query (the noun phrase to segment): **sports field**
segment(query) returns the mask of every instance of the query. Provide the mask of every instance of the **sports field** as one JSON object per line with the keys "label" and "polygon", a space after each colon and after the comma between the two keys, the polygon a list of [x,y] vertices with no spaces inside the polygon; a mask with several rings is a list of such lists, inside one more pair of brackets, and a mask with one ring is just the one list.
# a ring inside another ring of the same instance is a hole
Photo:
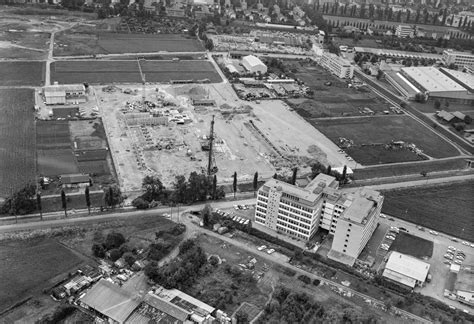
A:
{"label": "sports field", "polygon": [[147,82],[168,82],[171,80],[192,80],[197,81],[207,79],[211,82],[220,82],[221,78],[210,62],[206,61],[185,61],[171,62],[173,61],[140,60],[140,67],[136,60],[105,60],[101,61],[97,60],[90,61],[84,60],[78,61],[58,61],[51,64],[51,82],[57,81],[60,83],[83,83],[85,82],[93,84],[128,83],[142,83],[142,78],[139,67],[145,76]]}
{"label": "sports field", "polygon": [[385,191],[383,193],[385,197],[383,208],[383,212],[444,233],[472,241],[474,241],[474,224],[472,211],[474,210],[474,181],[445,185],[438,185],[431,187],[413,188]]}
{"label": "sports field", "polygon": [[13,191],[20,189],[27,183],[35,179],[35,166],[36,162],[35,151],[35,143],[34,104],[33,89],[12,89],[4,90],[0,89],[0,197],[8,196]]}
{"label": "sports field", "polygon": [[2,280],[0,280],[0,311],[5,309],[31,295],[39,293],[41,289],[54,285],[50,280],[59,275],[72,269],[71,268],[80,263],[81,259],[64,247],[53,240],[45,239],[40,240],[24,241],[12,241],[0,243],[0,253],[2,261],[0,264],[0,272]]}
{"label": "sports field", "polygon": [[0,62],[0,86],[39,86],[43,84],[45,69],[45,62],[35,61],[11,61],[7,62]]}
{"label": "sports field", "polygon": [[441,158],[455,156],[459,154],[455,148],[434,133],[417,122],[409,116],[380,116],[376,117],[345,118],[339,119],[307,119],[311,124],[323,133],[334,142],[338,143],[340,138],[344,138],[353,141],[353,146],[344,150],[359,163],[368,165],[418,160],[417,154],[404,150],[385,149],[384,144],[388,144],[393,141],[402,141],[409,144],[413,143],[427,155],[436,158]]}

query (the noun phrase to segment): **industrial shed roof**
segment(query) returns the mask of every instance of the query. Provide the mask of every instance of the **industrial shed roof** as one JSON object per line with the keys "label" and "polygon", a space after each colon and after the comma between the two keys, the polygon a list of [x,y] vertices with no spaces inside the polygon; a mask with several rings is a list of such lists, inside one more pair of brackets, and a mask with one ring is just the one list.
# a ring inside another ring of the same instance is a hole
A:
{"label": "industrial shed roof", "polygon": [[261,65],[265,66],[265,64],[257,57],[253,55],[249,55],[242,58],[243,61],[246,61],[246,63],[253,67],[254,66],[261,66]]}
{"label": "industrial shed roof", "polygon": [[467,89],[459,84],[443,73],[439,70],[433,67],[406,67],[401,69],[403,73],[420,85],[425,89],[430,92],[446,92],[463,91],[467,91]]}
{"label": "industrial shed roof", "polygon": [[411,281],[411,279],[419,281],[424,282],[427,276],[430,266],[430,264],[413,257],[406,255],[400,253],[393,250],[387,262],[385,267],[384,276],[389,275],[396,276],[400,275],[403,280]]}
{"label": "industrial shed roof", "polygon": [[136,299],[128,292],[122,289],[118,286],[104,279],[102,279],[88,291],[85,296],[80,299],[80,302],[90,307],[112,319],[122,324],[139,304],[140,300]]}

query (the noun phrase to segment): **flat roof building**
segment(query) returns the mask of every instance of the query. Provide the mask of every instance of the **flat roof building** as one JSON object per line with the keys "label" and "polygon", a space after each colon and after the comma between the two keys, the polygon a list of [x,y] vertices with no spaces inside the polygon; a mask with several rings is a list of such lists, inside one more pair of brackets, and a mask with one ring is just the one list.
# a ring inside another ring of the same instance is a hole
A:
{"label": "flat roof building", "polygon": [[340,78],[345,79],[350,79],[353,77],[354,67],[349,61],[332,53],[324,52],[321,58],[320,63],[323,67],[325,67],[333,74]]}
{"label": "flat roof building", "polygon": [[440,68],[439,70],[454,81],[462,86],[468,90],[469,92],[474,93],[474,75],[469,73],[462,72],[460,71],[443,68]]}
{"label": "flat roof building", "polygon": [[351,193],[342,192],[338,188],[338,183],[334,177],[320,173],[316,178],[311,181],[304,189],[275,179],[268,180],[258,192],[255,214],[255,223],[292,237],[305,241],[309,240],[320,227],[329,231],[334,237],[329,257],[335,260],[349,265],[353,264],[371,236],[376,227],[383,202],[383,196],[375,191],[364,189],[359,189]]}
{"label": "flat roof building", "polygon": [[467,88],[460,84],[451,77],[447,75],[438,69],[433,67],[406,67],[401,69],[401,74],[418,89],[430,97],[437,98],[444,98],[459,101],[470,101],[474,100],[474,94],[469,92]]}
{"label": "flat roof building", "polygon": [[449,50],[443,50],[442,59],[443,61],[446,66],[453,64],[457,66],[474,65],[474,54],[466,52],[455,51],[447,49]]}
{"label": "flat roof building", "polygon": [[257,57],[253,55],[248,55],[242,58],[242,65],[251,73],[256,73],[265,74],[267,71],[267,66]]}
{"label": "flat roof building", "polygon": [[59,85],[56,81],[53,85],[44,87],[43,92],[46,104],[49,105],[58,104],[81,103],[86,101],[85,92],[85,86],[82,84],[77,84]]}
{"label": "flat roof building", "polygon": [[426,280],[430,268],[430,264],[411,256],[405,255],[395,251],[392,251],[385,266],[382,276],[387,279],[412,289],[416,286],[422,286]]}

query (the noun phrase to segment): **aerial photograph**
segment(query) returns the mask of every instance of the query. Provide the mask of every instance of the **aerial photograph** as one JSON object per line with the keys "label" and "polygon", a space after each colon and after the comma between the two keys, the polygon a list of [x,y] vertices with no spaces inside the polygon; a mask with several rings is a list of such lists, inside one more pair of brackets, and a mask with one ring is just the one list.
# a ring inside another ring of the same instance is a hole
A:
{"label": "aerial photograph", "polygon": [[153,324],[277,324],[474,323],[474,0],[0,0],[0,324]]}

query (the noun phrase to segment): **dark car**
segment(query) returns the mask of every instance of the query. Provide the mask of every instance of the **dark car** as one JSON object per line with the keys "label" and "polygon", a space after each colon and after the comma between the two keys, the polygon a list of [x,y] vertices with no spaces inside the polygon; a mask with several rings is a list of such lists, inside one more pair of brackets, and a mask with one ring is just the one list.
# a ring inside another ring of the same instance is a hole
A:
{"label": "dark car", "polygon": [[399,227],[399,230],[402,231],[408,232],[408,230],[407,229],[403,227]]}
{"label": "dark car", "polygon": [[389,221],[395,221],[395,219],[393,218],[388,218]]}

